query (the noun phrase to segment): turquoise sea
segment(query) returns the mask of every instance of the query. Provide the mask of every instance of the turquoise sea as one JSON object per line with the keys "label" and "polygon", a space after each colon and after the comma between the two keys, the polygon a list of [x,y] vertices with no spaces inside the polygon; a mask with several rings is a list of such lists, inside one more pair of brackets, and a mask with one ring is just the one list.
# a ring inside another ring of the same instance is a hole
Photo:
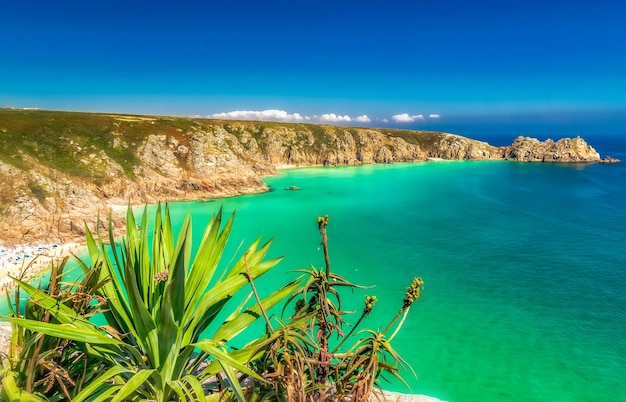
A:
{"label": "turquoise sea", "polygon": [[[364,295],[376,295],[379,301],[364,326],[371,328],[385,327],[402,302],[406,288],[414,277],[421,276],[425,283],[421,299],[413,307],[393,345],[415,370],[417,378],[405,371],[410,391],[397,381],[382,384],[385,389],[431,395],[448,401],[626,401],[626,165],[517,163],[502,161],[454,161],[446,162],[284,170],[278,176],[264,178],[273,192],[212,201],[170,203],[174,222],[179,226],[187,212],[192,215],[196,246],[210,216],[220,208],[237,214],[224,264],[258,237],[273,241],[271,256],[286,256],[273,273],[256,281],[262,295],[296,277],[293,269],[324,266],[316,217],[329,214],[328,236],[332,270],[357,283],[375,287],[342,295],[346,309],[361,309]],[[599,136],[587,140],[601,152],[626,161],[626,139]],[[301,191],[285,191],[294,184]],[[264,331],[261,324],[250,331]],[[499,145],[497,139],[484,138]]]}
{"label": "turquoise sea", "polygon": [[[316,220],[317,216],[330,215],[328,232],[332,269],[355,282],[376,287],[346,295],[348,308],[360,309],[364,294],[377,295],[380,301],[366,324],[371,328],[384,327],[401,303],[406,288],[414,276],[422,276],[425,282],[422,298],[414,305],[400,334],[393,340],[396,348],[415,370],[417,377],[404,373],[413,393],[422,393],[453,401],[626,401],[626,165],[545,164],[458,161],[448,162],[286,170],[265,180],[273,190],[267,193],[206,202],[172,203],[174,219],[179,222],[188,211],[193,215],[194,232],[199,237],[208,218],[221,206],[228,212],[237,211],[228,255],[234,254],[242,241],[247,245],[261,233],[264,239],[273,238],[272,255],[287,256],[271,277],[260,280],[257,284],[263,293],[295,276],[290,270],[310,265],[324,266]],[[599,151],[626,160],[626,145],[622,140],[597,138],[594,144]],[[409,393],[399,382],[383,383],[386,389]],[[285,191],[291,185],[300,187],[302,191]]]}

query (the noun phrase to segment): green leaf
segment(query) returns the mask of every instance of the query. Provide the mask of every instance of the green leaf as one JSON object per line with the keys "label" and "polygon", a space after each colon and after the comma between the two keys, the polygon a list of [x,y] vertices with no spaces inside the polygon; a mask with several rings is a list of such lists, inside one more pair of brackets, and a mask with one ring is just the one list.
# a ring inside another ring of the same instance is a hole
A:
{"label": "green leaf", "polygon": [[157,324],[158,349],[159,357],[161,364],[160,370],[164,375],[165,379],[170,379],[180,351],[180,343],[179,338],[181,333],[178,326],[174,320],[171,301],[171,294],[174,286],[174,282],[167,285],[163,303],[160,309]]}
{"label": "green leaf", "polygon": [[146,351],[155,366],[158,367],[160,364],[158,352],[158,340],[155,323],[151,315],[144,304],[138,286],[135,274],[130,266],[125,266],[125,273],[124,282],[128,296],[129,308],[131,312],[131,316],[134,320],[133,324],[137,334],[137,340]]}
{"label": "green leaf", "polygon": [[112,400],[112,402],[124,401],[128,397],[134,393],[140,387],[144,384],[152,374],[157,371],[154,369],[150,369],[148,370],[141,370],[135,374],[132,378],[123,385]]}
{"label": "green leaf", "polygon": [[196,396],[195,400],[202,400],[204,397],[204,391],[201,383],[198,379],[198,378],[192,375],[188,375],[184,377],[179,381],[187,383],[191,389],[192,389]]}
{"label": "green leaf", "polygon": [[188,215],[184,221],[178,239],[176,250],[174,254],[174,265],[170,274],[171,284],[170,288],[172,289],[171,296],[171,301],[174,319],[179,325],[181,323],[186,305],[185,294],[185,278],[187,274],[187,269],[190,258],[191,248],[191,222]]}
{"label": "green leaf", "polygon": [[[261,311],[259,306],[256,304],[236,317],[225,323],[217,330],[213,336],[213,340],[220,341],[229,341],[239,334],[253,322],[261,317]],[[261,301],[265,311],[268,311],[290,294],[301,285],[301,282],[296,280],[291,282],[273,293]]]}
{"label": "green leaf", "polygon": [[239,383],[239,381],[235,373],[237,371],[232,369],[227,363],[222,360],[218,359],[218,362],[222,368],[227,377],[229,381],[231,390],[234,392],[235,396],[239,402],[246,402],[244,394],[242,389]]}
{"label": "green leaf", "polygon": [[187,303],[183,320],[185,326],[190,322],[199,299],[205,294],[206,289],[214,275],[230,233],[231,228],[234,215],[230,218],[221,232],[220,229],[222,214],[221,208],[217,215],[212,217],[206,229],[187,278],[186,291],[185,299]]}
{"label": "green leaf", "polygon": [[20,389],[15,381],[15,373],[9,371],[2,379],[2,388],[0,391],[0,398],[2,401],[13,402],[44,402],[47,400],[36,395],[32,394]]}
{"label": "green leaf", "polygon": [[14,278],[14,280],[21,288],[27,292],[33,302],[41,306],[53,315],[56,319],[62,323],[68,324],[71,323],[77,327],[85,329],[94,327],[93,325],[75,311],[62,303],[57,299],[48,295],[44,292],[34,287],[27,283]]}
{"label": "green leaf", "polygon": [[[233,276],[229,275],[223,282],[219,282],[214,285],[211,290],[203,295],[195,309],[195,315],[191,318],[191,322],[188,326],[183,343],[191,343],[193,339],[197,339],[200,333],[211,323],[218,311],[214,308],[221,309],[226,302],[244,286],[248,283],[247,275],[237,275]],[[281,260],[280,258],[267,261],[259,262],[259,256],[264,254],[263,250],[256,251],[249,249],[247,252],[250,259],[247,261],[256,261],[255,265],[249,265],[251,277],[255,279],[262,275],[274,267]],[[243,258],[235,265],[243,264]]]}
{"label": "green leaf", "polygon": [[179,380],[167,382],[171,388],[176,390],[177,394],[180,395],[183,400],[197,401],[201,401],[205,398],[203,389],[201,384],[195,376],[191,375],[187,375]]}
{"label": "green leaf", "polygon": [[72,402],[81,402],[91,397],[96,394],[98,390],[102,387],[110,387],[111,385],[109,382],[110,379],[121,374],[132,372],[123,367],[118,365],[119,366],[114,366],[105,371],[104,373],[90,382],[87,386],[83,388],[81,392],[75,396],[72,400]]}
{"label": "green leaf", "polygon": [[51,336],[64,339],[68,339],[80,342],[100,344],[120,345],[121,342],[111,337],[107,336],[94,328],[89,329],[85,328],[80,328],[73,324],[55,324],[42,322],[33,320],[4,317],[4,320],[17,324],[18,326],[42,333]]}
{"label": "green leaf", "polygon": [[217,360],[222,364],[227,364],[231,367],[260,381],[265,382],[266,380],[262,378],[262,377],[245,366],[245,361],[240,361],[234,357],[236,355],[228,353],[220,349],[215,342],[208,340],[204,340],[193,345],[206,352]]}

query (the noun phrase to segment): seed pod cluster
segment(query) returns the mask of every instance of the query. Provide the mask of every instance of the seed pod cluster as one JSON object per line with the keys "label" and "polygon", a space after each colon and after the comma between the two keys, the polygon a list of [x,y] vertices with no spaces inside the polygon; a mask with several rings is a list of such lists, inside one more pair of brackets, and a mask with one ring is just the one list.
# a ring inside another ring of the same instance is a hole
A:
{"label": "seed pod cluster", "polygon": [[163,270],[165,271],[158,272],[158,273],[154,275],[154,280],[157,282],[164,282],[168,279],[169,275],[169,271],[167,270]]}
{"label": "seed pod cluster", "polygon": [[415,278],[406,293],[404,301],[404,307],[409,307],[411,304],[419,299],[421,287],[423,286],[423,282],[422,278]]}
{"label": "seed pod cluster", "polygon": [[366,296],[365,299],[365,304],[364,313],[365,315],[369,315],[371,312],[376,301],[377,301],[377,297],[375,296]]}
{"label": "seed pod cluster", "polygon": [[323,228],[327,226],[329,221],[329,217],[330,216],[326,215],[323,217],[318,217],[317,221],[318,223],[318,228]]}

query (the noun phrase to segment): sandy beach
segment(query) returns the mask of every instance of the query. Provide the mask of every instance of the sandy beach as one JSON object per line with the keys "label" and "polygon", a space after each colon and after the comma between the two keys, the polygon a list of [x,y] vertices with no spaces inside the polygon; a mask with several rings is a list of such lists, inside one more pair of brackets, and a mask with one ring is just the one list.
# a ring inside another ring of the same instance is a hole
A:
{"label": "sandy beach", "polygon": [[80,252],[85,245],[75,242],[59,242],[55,243],[25,244],[9,246],[0,245],[0,292],[12,288],[14,283],[10,276],[14,277],[18,277],[23,273],[25,278],[27,279],[47,268],[53,263],[61,261],[64,257],[73,255]]}

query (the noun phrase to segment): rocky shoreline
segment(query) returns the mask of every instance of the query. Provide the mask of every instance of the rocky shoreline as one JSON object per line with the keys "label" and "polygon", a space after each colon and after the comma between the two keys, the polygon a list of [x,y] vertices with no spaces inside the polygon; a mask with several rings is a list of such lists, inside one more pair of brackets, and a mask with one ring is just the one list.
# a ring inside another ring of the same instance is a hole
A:
{"label": "rocky shoreline", "polygon": [[[498,147],[452,134],[435,132],[256,122],[218,121],[214,120],[38,111],[0,111],[0,179],[3,183],[0,199],[0,245],[7,245],[82,241],[87,224],[93,231],[99,218],[103,229],[112,206],[225,197],[267,191],[262,176],[277,174],[278,170],[286,167],[351,165],[439,160],[505,160],[531,162],[588,163],[602,162],[600,155],[580,137],[543,142],[520,136],[509,147]],[[113,213],[113,226],[121,230],[124,225],[123,218]]]}

